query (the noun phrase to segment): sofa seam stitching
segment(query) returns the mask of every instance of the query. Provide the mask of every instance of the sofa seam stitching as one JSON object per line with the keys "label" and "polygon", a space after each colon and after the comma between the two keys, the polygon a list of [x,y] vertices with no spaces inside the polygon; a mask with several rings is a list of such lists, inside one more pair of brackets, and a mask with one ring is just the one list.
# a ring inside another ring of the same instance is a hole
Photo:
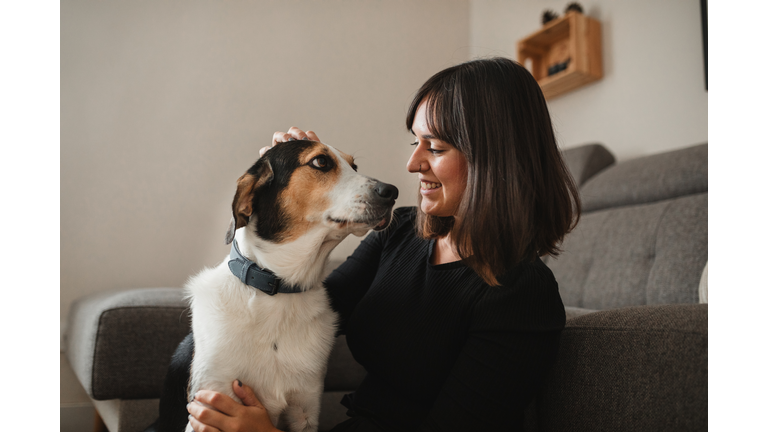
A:
{"label": "sofa seam stitching", "polygon": [[658,236],[663,221],[665,217],[672,205],[673,200],[669,200],[662,211],[658,219],[656,229],[654,234],[653,247],[653,261],[646,276],[645,287],[645,299],[646,305],[650,305],[649,289],[650,275],[652,271],[656,264],[656,260],[658,253]]}

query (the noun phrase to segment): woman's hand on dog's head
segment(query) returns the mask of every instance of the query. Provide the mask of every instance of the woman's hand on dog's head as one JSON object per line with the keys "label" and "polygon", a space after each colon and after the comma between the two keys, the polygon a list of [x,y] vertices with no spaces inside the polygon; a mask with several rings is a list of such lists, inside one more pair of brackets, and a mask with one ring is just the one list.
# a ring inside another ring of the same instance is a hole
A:
{"label": "woman's hand on dog's head", "polygon": [[266,151],[279,143],[295,140],[302,140],[321,141],[313,131],[303,131],[295,127],[291,127],[287,132],[274,132],[271,146],[264,147],[260,149],[260,156],[263,156]]}
{"label": "woman's hand on dog's head", "polygon": [[[250,387],[237,380],[232,384],[235,394],[244,402],[241,404],[224,394],[212,391],[202,390],[197,392],[193,402],[186,406],[190,414],[189,421],[195,432],[237,432],[241,431],[264,432],[279,432],[272,423],[266,410]],[[206,408],[203,403],[215,409]]]}

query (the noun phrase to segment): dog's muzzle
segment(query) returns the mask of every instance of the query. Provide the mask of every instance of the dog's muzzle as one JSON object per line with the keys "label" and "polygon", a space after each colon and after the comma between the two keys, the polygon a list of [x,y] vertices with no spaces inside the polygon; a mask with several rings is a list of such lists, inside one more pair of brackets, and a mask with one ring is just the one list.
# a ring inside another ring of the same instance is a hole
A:
{"label": "dog's muzzle", "polygon": [[385,205],[394,205],[395,200],[398,198],[399,193],[398,189],[394,185],[388,184],[381,182],[377,182],[374,187],[375,197],[378,202]]}
{"label": "dog's muzzle", "polygon": [[393,185],[377,181],[373,188],[372,213],[384,215],[380,218],[380,222],[373,226],[373,231],[379,231],[388,227],[392,217],[392,209],[399,194],[398,188]]}

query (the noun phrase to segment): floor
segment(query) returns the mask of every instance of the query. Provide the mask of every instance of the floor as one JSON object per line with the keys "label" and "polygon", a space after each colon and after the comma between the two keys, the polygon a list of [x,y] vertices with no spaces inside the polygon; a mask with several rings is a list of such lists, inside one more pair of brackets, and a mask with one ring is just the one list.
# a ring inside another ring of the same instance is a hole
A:
{"label": "floor", "polygon": [[60,353],[60,432],[92,432],[94,428],[95,410],[82,386],[77,379],[66,358],[64,353]]}
{"label": "floor", "polygon": [[60,432],[90,432],[94,430],[94,419],[95,411],[92,405],[66,405],[62,404],[60,408]]}

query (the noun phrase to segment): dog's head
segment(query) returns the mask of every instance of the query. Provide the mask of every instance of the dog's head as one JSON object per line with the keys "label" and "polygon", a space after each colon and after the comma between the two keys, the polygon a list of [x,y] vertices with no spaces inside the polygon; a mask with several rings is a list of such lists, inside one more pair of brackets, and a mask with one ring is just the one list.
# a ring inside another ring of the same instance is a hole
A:
{"label": "dog's head", "polygon": [[231,243],[237,229],[252,224],[259,238],[274,243],[283,243],[295,240],[310,230],[320,226],[327,227],[329,231],[337,231],[362,235],[370,229],[381,230],[387,227],[391,221],[393,205],[398,195],[397,188],[357,173],[357,168],[352,157],[322,143],[302,140],[282,143],[270,149],[243,175],[238,179],[237,188],[232,205],[232,220],[226,235],[227,244]]}

